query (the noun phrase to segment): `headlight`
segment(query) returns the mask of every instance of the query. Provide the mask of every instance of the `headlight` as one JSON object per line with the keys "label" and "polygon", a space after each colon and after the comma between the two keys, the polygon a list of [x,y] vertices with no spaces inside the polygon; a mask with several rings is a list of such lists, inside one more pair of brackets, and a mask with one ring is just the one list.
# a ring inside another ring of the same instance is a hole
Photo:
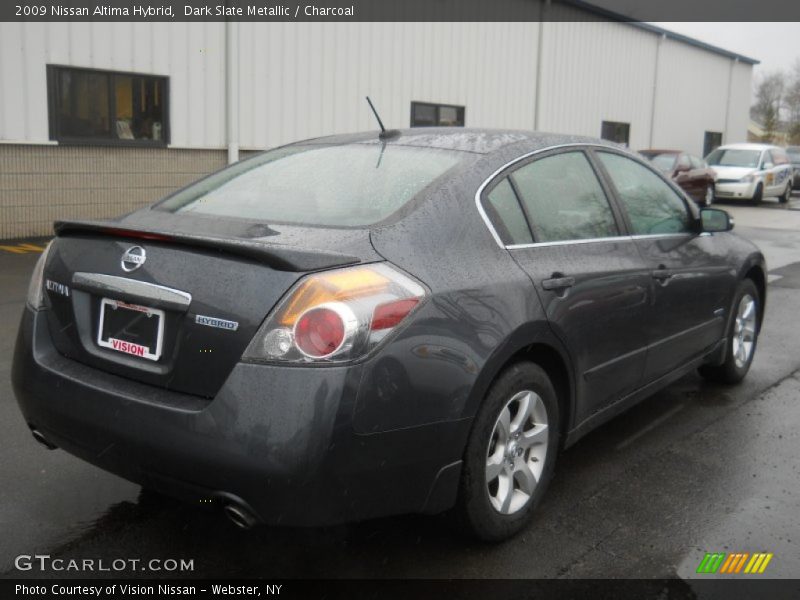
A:
{"label": "headlight", "polygon": [[27,304],[36,311],[44,307],[43,276],[43,270],[53,241],[49,242],[36,263],[30,281],[27,296]]}
{"label": "headlight", "polygon": [[361,358],[379,346],[426,298],[426,290],[422,285],[386,263],[375,263],[309,275],[296,283],[286,296],[269,315],[245,351],[242,359],[260,362],[322,363],[341,362]]}
{"label": "headlight", "polygon": [[751,173],[747,175],[740,179],[740,182],[745,183],[752,183],[755,179],[755,175]]}

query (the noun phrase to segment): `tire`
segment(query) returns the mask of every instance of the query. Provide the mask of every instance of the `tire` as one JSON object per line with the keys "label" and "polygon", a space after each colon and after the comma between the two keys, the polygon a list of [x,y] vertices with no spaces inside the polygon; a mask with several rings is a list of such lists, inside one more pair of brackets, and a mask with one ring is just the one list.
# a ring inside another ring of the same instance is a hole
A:
{"label": "tire", "polygon": [[[491,386],[477,415],[466,448],[457,504],[454,511],[462,531],[480,540],[496,542],[510,538],[525,527],[544,494],[553,474],[560,436],[560,419],[558,399],[551,381],[543,369],[531,362],[521,362],[510,365],[502,372]],[[525,437],[531,437],[531,442],[524,443]],[[493,457],[491,470],[489,463]]]}
{"label": "tire", "polygon": [[757,186],[753,196],[750,202],[751,205],[756,206],[760,204],[763,198],[763,187],[760,182]]}
{"label": "tire", "polygon": [[709,184],[706,189],[705,192],[702,203],[702,206],[707,207],[711,206],[714,201],[715,197],[715,187],[713,184]]}
{"label": "tire", "polygon": [[[752,279],[744,279],[738,285],[732,308],[733,313],[727,332],[727,344],[724,362],[718,366],[705,365],[699,369],[701,375],[710,380],[726,384],[736,384],[742,381],[748,372],[756,351],[760,325],[761,308],[762,304],[758,290]],[[752,313],[746,313],[746,306],[749,300],[753,302]],[[749,347],[747,345],[748,331],[750,331]],[[744,360],[742,352],[746,353]]]}
{"label": "tire", "polygon": [[779,198],[779,202],[782,204],[787,204],[790,200],[792,193],[792,186],[791,181],[787,184],[785,191]]}

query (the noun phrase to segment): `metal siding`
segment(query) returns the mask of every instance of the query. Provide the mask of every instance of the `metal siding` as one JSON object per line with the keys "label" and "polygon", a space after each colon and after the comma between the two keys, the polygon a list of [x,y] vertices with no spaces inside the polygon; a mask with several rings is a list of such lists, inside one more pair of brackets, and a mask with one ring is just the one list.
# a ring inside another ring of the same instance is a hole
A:
{"label": "metal siding", "polygon": [[[465,105],[468,126],[533,128],[539,23],[237,23],[240,61],[240,145],[244,148],[264,148],[301,138],[376,127],[363,99],[371,95],[388,127],[408,127],[411,100]],[[178,23],[1,23],[0,30],[0,139],[40,143],[48,140],[45,64],[63,64],[170,76],[170,122],[173,147],[222,148],[225,144],[225,31],[223,23]],[[540,129],[599,136],[602,119],[631,123],[631,146],[638,148],[649,145],[655,55],[659,36],[621,23],[601,21],[545,22]],[[703,130],[724,131],[730,59],[668,38],[661,50],[653,145],[674,145],[701,152]],[[733,70],[728,140],[743,139],[746,128],[751,66],[740,63]]]}
{"label": "metal siding", "polygon": [[[667,38],[663,43],[658,84],[658,99],[655,116],[655,147],[683,149],[699,156],[703,153],[704,131],[725,132],[728,97],[728,79],[732,60]],[[731,109],[738,107],[732,103]]]}
{"label": "metal siding", "polygon": [[638,30],[624,24],[609,22],[546,22],[544,28],[540,129],[556,132],[600,136],[602,120],[630,123],[630,144],[632,148],[643,148],[648,142],[658,36]]}
{"label": "metal siding", "polygon": [[747,131],[749,123],[749,110],[751,97],[753,65],[739,62],[734,65],[732,73],[731,96],[730,112],[728,122],[728,129],[723,139],[724,143],[746,142],[747,138]]}

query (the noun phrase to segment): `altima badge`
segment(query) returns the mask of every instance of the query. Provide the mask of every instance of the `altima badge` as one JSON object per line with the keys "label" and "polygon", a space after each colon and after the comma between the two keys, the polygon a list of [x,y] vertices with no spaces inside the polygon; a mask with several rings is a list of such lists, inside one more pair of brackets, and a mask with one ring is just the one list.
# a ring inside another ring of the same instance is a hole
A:
{"label": "altima badge", "polygon": [[128,249],[123,255],[121,261],[121,268],[126,272],[131,272],[142,266],[146,260],[146,252],[144,248],[140,246],[135,246]]}
{"label": "altima badge", "polygon": [[201,315],[196,315],[195,319],[195,323],[201,325],[234,331],[238,330],[238,322]]}

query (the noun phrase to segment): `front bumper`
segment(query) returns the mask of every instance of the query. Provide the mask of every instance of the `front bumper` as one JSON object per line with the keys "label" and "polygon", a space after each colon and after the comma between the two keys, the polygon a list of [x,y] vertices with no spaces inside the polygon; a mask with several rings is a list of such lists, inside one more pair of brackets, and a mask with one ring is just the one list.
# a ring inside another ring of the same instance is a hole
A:
{"label": "front bumper", "polygon": [[237,364],[213,401],[168,391],[100,371],[64,357],[51,344],[44,313],[25,309],[20,327],[12,372],[13,387],[26,422],[59,447],[93,464],[149,488],[196,502],[231,502],[248,507],[261,523],[292,525],[321,525],[410,512],[440,512],[454,503],[457,486],[465,422],[440,423],[369,435],[357,435],[352,428],[352,417],[363,366],[308,368]]}
{"label": "front bumper", "polygon": [[752,199],[755,193],[756,187],[758,183],[757,181],[750,183],[728,182],[720,182],[718,181],[715,186],[715,196],[720,198],[743,199]]}

